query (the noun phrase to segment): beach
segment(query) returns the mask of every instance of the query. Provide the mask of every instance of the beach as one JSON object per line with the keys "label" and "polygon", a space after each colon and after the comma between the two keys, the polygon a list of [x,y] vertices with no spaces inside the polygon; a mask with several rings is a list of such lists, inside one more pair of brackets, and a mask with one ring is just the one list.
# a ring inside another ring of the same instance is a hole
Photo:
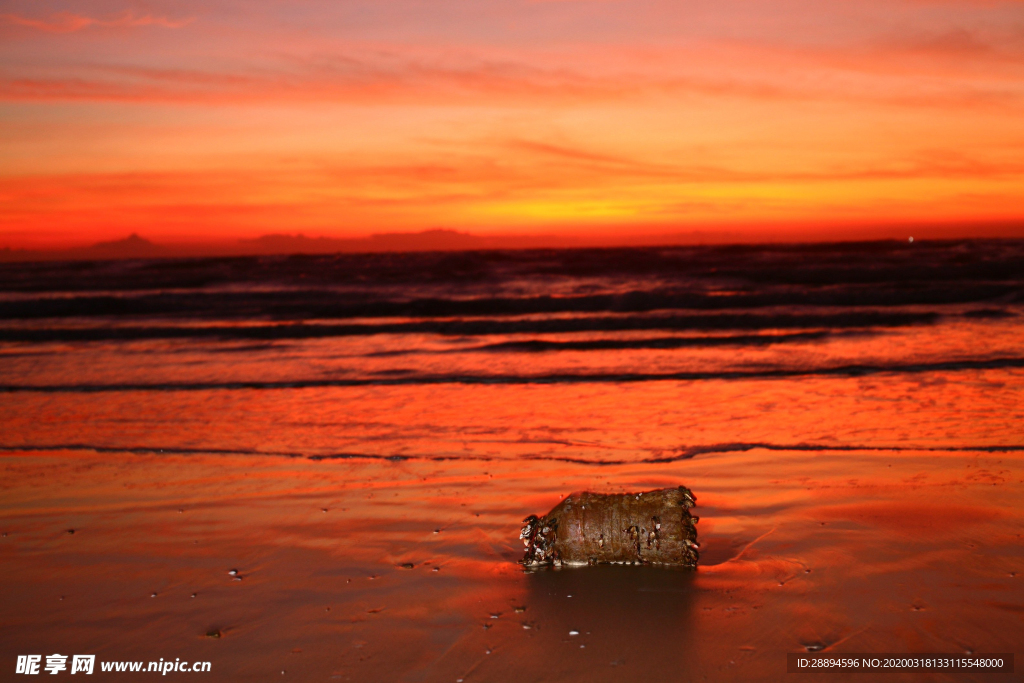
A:
{"label": "beach", "polygon": [[[97,662],[210,661],[207,680],[477,681],[784,680],[787,653],[1014,653],[1024,644],[1024,358],[1019,350],[1024,297],[1019,241],[567,251],[113,262],[53,269],[12,266],[4,273],[0,337],[2,634],[3,667],[28,654],[96,654]],[[572,491],[634,492],[683,485],[694,490],[701,558],[697,570],[612,565],[525,572],[519,531],[524,516],[545,513]],[[995,673],[876,674],[885,680],[993,680]]]}

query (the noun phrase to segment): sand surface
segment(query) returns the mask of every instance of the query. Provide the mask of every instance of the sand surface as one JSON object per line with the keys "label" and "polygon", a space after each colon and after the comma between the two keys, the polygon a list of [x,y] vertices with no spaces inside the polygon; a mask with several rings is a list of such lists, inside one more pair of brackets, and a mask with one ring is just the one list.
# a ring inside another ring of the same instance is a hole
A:
{"label": "sand surface", "polygon": [[[63,451],[3,454],[2,657],[8,663],[22,653],[96,654],[99,660],[201,659],[213,663],[206,680],[609,681],[640,676],[657,680],[782,680],[786,653],[820,649],[851,652],[1019,652],[1024,641],[1024,483],[1018,454],[971,452],[781,452],[754,448],[663,465],[591,466],[544,462],[339,461],[220,455],[101,454]],[[515,563],[522,551],[516,534],[524,514],[545,511],[572,489],[649,489],[684,482],[697,492],[703,562],[696,572],[638,567],[602,567],[526,573]]]}

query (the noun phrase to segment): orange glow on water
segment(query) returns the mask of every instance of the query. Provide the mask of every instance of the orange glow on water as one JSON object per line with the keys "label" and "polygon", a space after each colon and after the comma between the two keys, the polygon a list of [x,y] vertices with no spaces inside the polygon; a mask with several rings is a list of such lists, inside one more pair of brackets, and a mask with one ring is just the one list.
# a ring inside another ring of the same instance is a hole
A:
{"label": "orange glow on water", "polygon": [[[8,264],[0,273],[0,553],[0,660],[31,652],[95,653],[100,661],[182,659],[214,662],[211,680],[530,680],[569,683],[630,677],[661,681],[668,670],[696,680],[778,681],[791,652],[999,653],[1019,650],[1024,554],[1024,359],[1021,355],[1024,241],[967,241],[288,256]],[[599,566],[529,571],[520,566],[522,519],[550,510],[572,491],[635,492],[680,485],[695,492],[700,561],[693,572],[653,566]]]}

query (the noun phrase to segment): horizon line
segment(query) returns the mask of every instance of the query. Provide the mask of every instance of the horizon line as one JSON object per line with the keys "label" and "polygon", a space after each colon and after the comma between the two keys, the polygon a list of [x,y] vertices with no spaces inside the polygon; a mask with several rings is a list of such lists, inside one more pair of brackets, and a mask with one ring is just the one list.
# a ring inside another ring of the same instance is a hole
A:
{"label": "horizon line", "polygon": [[943,223],[922,222],[863,225],[817,225],[809,227],[793,224],[789,230],[767,233],[750,226],[705,227],[667,232],[647,232],[632,234],[605,232],[584,233],[480,234],[447,228],[435,228],[404,232],[380,232],[356,237],[298,233],[266,233],[251,237],[222,238],[214,241],[201,241],[194,238],[155,241],[134,231],[122,238],[56,246],[0,246],[0,261],[107,260],[142,258],[185,258],[319,254],[550,249],[646,248],[681,246],[702,246],[854,243],[863,242],[890,242],[951,241],[981,239],[1024,240],[1024,220],[1018,221],[963,221]]}

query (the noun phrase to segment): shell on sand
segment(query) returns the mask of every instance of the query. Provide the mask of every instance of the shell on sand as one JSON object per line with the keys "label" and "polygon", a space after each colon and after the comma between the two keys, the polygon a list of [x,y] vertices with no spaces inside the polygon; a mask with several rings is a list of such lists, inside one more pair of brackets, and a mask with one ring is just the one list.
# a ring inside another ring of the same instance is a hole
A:
{"label": "shell on sand", "polygon": [[527,567],[594,564],[603,563],[654,564],[695,567],[698,560],[696,523],[698,519],[688,511],[696,502],[690,489],[681,486],[638,493],[610,494],[580,492],[572,493],[543,517],[532,515],[526,518],[520,536],[526,546],[526,554],[521,562]]}

